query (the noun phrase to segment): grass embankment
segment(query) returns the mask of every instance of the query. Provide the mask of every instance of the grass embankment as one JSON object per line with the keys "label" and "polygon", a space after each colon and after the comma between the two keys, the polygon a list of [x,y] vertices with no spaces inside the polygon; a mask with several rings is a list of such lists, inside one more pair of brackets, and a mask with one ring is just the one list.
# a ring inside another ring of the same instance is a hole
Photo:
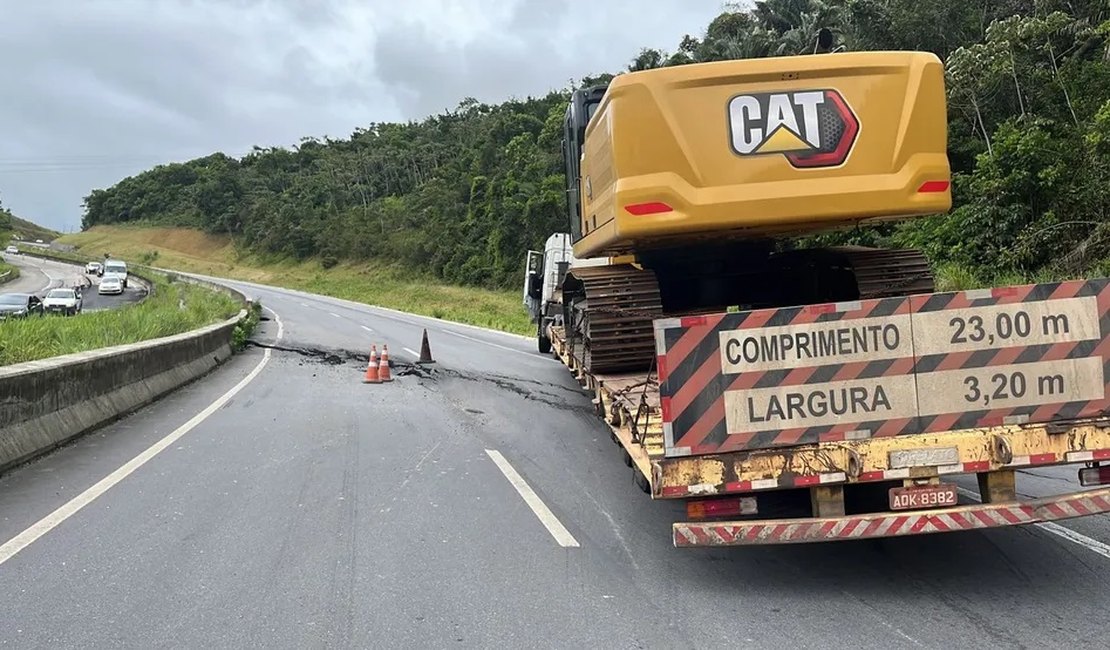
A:
{"label": "grass embankment", "polygon": [[935,272],[936,289],[941,292],[1034,284],[1110,276],[1110,261],[1104,261],[1093,266],[1084,273],[1063,273],[1046,269],[1033,273],[1024,273],[1010,272],[991,274],[982,269],[974,269],[960,264],[947,264],[939,266]]}
{"label": "grass embankment", "polygon": [[0,260],[0,286],[2,286],[8,282],[18,277],[18,269]]}
{"label": "grass embankment", "polygon": [[207,235],[191,229],[158,227],[98,226],[85,232],[63,236],[58,242],[76,246],[83,255],[99,257],[106,253],[132,262],[301,290],[419,314],[522,334],[532,334],[534,330],[516,292],[445,285],[409,274],[397,268],[373,263],[342,263],[325,271],[316,260],[298,261],[266,259],[237,251],[230,238]]}
{"label": "grass embankment", "polygon": [[0,366],[174,335],[225,320],[238,313],[242,307],[231,296],[193,285],[174,281],[160,274],[149,274],[154,285],[152,294],[142,302],[114,310],[83,313],[74,317],[51,316],[0,321]]}

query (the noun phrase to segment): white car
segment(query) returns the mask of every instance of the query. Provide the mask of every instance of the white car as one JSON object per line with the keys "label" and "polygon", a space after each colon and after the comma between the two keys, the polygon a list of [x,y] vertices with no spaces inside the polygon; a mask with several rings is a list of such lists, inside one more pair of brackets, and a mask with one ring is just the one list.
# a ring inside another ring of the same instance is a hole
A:
{"label": "white car", "polygon": [[43,305],[46,313],[54,313],[66,315],[75,315],[81,312],[82,306],[82,297],[80,292],[72,288],[56,288],[49,291],[43,300]]}
{"label": "white car", "polygon": [[87,262],[85,269],[86,274],[99,274],[103,266],[98,262]]}
{"label": "white car", "polygon": [[109,259],[103,264],[103,278],[114,277],[119,277],[125,289],[128,285],[128,269],[126,263],[121,260]]}
{"label": "white car", "polygon": [[6,255],[7,254],[18,254],[19,252],[17,247],[13,245],[9,245],[5,250]]}
{"label": "white car", "polygon": [[122,294],[124,290],[122,279],[116,276],[106,276],[101,279],[98,288],[98,294],[102,295],[109,294]]}

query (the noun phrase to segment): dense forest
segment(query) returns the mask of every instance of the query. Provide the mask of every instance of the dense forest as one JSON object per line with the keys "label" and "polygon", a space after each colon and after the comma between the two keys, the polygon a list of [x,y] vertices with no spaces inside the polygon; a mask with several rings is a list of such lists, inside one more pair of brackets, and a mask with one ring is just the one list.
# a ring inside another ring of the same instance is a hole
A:
{"label": "dense forest", "polygon": [[[981,275],[1066,275],[1091,270],[1110,258],[1110,1],[1101,0],[763,0],[752,8],[730,7],[710,23],[703,35],[683,37],[673,52],[645,49],[630,61],[629,70],[729,59],[812,53],[821,28],[831,29],[840,48],[851,50],[909,49],[934,51],[946,64],[955,207],[949,214],[851,234],[857,241],[923,248],[937,264]],[[490,105],[467,98],[454,110],[416,122],[370,124],[345,139],[305,138],[294,148],[257,148],[239,160],[219,153],[185,163],[163,165],[86,196],[83,226],[129,222],[184,225],[232,235],[243,248],[262,253],[318,258],[326,268],[342,260],[384,259],[450,282],[497,287],[518,285],[523,252],[566,225],[559,142],[569,87],[545,96]],[[611,77],[604,74],[579,82],[586,86]]]}

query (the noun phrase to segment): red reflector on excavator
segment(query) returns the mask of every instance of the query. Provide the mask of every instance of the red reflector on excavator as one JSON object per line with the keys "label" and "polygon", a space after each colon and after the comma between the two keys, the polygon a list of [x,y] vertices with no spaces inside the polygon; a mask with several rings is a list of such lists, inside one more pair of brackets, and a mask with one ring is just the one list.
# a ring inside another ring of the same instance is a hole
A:
{"label": "red reflector on excavator", "polygon": [[950,181],[927,181],[920,186],[918,190],[919,193],[938,193],[947,191],[950,185]]}
{"label": "red reflector on excavator", "polygon": [[625,206],[626,211],[635,216],[641,216],[669,212],[674,209],[667,204],[662,202],[647,202],[645,203],[634,204]]}
{"label": "red reflector on excavator", "polygon": [[1079,483],[1084,486],[1089,486],[1110,484],[1110,465],[1080,469],[1079,474]]}
{"label": "red reflector on excavator", "polygon": [[752,497],[729,497],[687,501],[687,515],[689,519],[699,520],[716,517],[728,517],[753,514],[757,513],[756,499]]}

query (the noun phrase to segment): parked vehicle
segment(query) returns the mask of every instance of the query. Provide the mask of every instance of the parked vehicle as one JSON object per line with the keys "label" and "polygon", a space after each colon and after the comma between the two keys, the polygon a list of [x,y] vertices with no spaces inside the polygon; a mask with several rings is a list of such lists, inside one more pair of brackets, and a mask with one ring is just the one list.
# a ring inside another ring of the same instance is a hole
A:
{"label": "parked vehicle", "polygon": [[57,288],[49,291],[43,301],[44,310],[48,313],[54,313],[66,315],[75,315],[81,312],[83,304],[83,298],[81,293],[77,289],[69,288]]}
{"label": "parked vehicle", "polygon": [[42,302],[36,295],[23,293],[0,294],[0,320],[19,318],[24,318],[31,315],[43,315],[44,311]]}
{"label": "parked vehicle", "polygon": [[101,295],[111,294],[118,295],[123,293],[124,289],[124,280],[117,276],[106,274],[101,280],[98,289],[98,294]]}
{"label": "parked vehicle", "polygon": [[19,251],[17,247],[13,245],[10,245],[6,247],[5,252],[7,254],[12,254],[14,255],[19,253]]}
{"label": "parked vehicle", "polygon": [[86,264],[85,270],[86,274],[92,274],[101,275],[103,266],[98,262],[90,262]]}

